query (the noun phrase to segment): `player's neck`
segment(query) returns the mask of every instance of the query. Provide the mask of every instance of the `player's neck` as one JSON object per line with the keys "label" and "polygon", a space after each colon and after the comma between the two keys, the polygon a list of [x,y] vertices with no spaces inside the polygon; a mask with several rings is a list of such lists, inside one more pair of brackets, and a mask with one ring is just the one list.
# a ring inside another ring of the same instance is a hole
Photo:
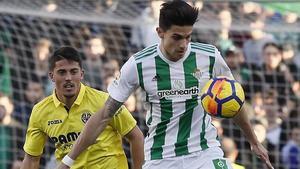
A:
{"label": "player's neck", "polygon": [[173,56],[166,51],[162,44],[159,46],[159,48],[162,53],[164,57],[173,62],[175,62],[181,59],[183,57],[177,56],[178,57],[174,56]]}
{"label": "player's neck", "polygon": [[56,94],[56,95],[59,101],[63,103],[64,105],[65,103],[65,105],[69,110],[71,108],[76,99],[78,95],[78,94],[72,97],[66,97],[57,93]]}

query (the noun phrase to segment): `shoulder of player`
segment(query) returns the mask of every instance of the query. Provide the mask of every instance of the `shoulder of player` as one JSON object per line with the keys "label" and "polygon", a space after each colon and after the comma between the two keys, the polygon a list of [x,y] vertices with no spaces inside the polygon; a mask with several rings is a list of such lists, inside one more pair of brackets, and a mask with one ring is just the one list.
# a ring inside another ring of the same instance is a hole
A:
{"label": "shoulder of player", "polygon": [[[40,116],[43,117],[43,115],[45,112],[45,110],[49,110],[49,108],[54,106],[53,100],[53,96],[51,95],[49,96],[48,96],[36,104],[34,106],[32,110],[31,116]],[[34,117],[36,118],[38,117]]]}
{"label": "shoulder of player", "polygon": [[134,57],[135,61],[140,61],[146,59],[144,58],[149,58],[151,56],[156,56],[157,54],[157,48],[158,44],[153,44],[155,45],[152,45],[148,47],[147,47],[140,51],[134,54],[133,57]]}
{"label": "shoulder of player", "polygon": [[216,51],[216,47],[214,45],[202,43],[196,42],[192,42],[190,43],[191,47],[191,50],[192,52],[204,54],[204,55],[215,56]]}
{"label": "shoulder of player", "polygon": [[94,88],[87,86],[86,85],[86,90],[85,97],[91,98],[88,100],[92,99],[91,100],[103,101],[104,103],[105,101],[108,97],[108,93]]}

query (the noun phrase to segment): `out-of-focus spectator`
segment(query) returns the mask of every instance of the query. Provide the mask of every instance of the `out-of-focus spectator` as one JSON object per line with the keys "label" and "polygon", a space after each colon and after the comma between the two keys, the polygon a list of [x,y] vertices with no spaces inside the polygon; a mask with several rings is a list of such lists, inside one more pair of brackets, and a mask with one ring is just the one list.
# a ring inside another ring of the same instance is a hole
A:
{"label": "out-of-focus spectator", "polygon": [[264,104],[263,94],[260,92],[255,92],[257,93],[253,94],[251,102],[254,109],[254,114],[255,118],[260,119],[265,121],[264,124],[267,124],[267,122],[265,118],[266,113],[264,107],[263,108]]}
{"label": "out-of-focus spectator", "polygon": [[296,97],[295,98],[291,98],[296,102],[297,102],[297,100],[295,100],[300,98],[300,74],[299,67],[296,63],[296,53],[294,45],[291,43],[284,43],[282,46],[282,60],[283,62],[287,67],[292,76],[294,81],[291,84],[291,88]]}
{"label": "out-of-focus spectator", "polygon": [[34,105],[35,104],[44,98],[45,96],[42,84],[37,80],[39,79],[33,79],[29,81],[28,82],[25,88],[24,97],[24,101],[18,103],[15,107],[15,109],[13,113],[13,117],[18,121],[26,126],[28,125],[29,119],[32,109]]}
{"label": "out-of-focus spectator", "polygon": [[23,151],[22,150],[22,141],[24,138],[22,137],[21,130],[24,126],[12,118],[11,114],[12,112],[14,107],[9,97],[2,94],[0,94],[0,138],[1,136],[0,143],[0,168],[10,168],[14,160],[18,159],[21,155]]}
{"label": "out-of-focus spectator", "polygon": [[107,89],[108,85],[114,81],[116,77],[112,76],[107,76],[103,79],[103,83],[102,87],[103,91],[107,92]]}
{"label": "out-of-focus spectator", "polygon": [[267,91],[264,97],[264,108],[266,113],[266,117],[268,124],[267,126],[266,143],[267,150],[269,151],[269,157],[270,161],[273,165],[275,168],[279,168],[279,163],[280,159],[279,155],[280,141],[280,135],[282,130],[281,125],[282,121],[280,117],[281,113],[279,107],[279,105],[277,99],[277,92],[274,90],[270,90],[268,91]]}
{"label": "out-of-focus spectator", "polygon": [[102,85],[102,80],[101,76],[103,69],[103,63],[107,61],[107,58],[105,54],[106,50],[106,49],[105,45],[101,36],[96,36],[98,37],[94,37],[89,40],[88,41],[84,49],[84,55],[85,59],[83,61],[83,68],[85,72],[84,78],[84,82],[93,87],[97,89],[101,89]]}
{"label": "out-of-focus spectator", "polygon": [[0,26],[0,92],[6,95],[9,95],[9,97],[12,93],[11,75],[10,68],[10,62],[8,50],[10,50],[9,45],[11,42],[11,37],[10,33],[6,31],[2,31]]}
{"label": "out-of-focus spectator", "polygon": [[23,127],[23,125],[16,121],[12,116],[13,110],[14,110],[14,106],[11,100],[8,96],[1,94],[0,95],[0,106],[2,106],[1,111],[1,116],[0,114],[1,119],[0,120],[0,124],[10,126]]}
{"label": "out-of-focus spectator", "polygon": [[268,43],[267,42],[263,48],[263,57],[265,61],[265,62],[262,66],[260,73],[261,73],[259,78],[254,80],[256,90],[262,91],[266,91],[270,89],[275,89],[278,94],[278,102],[281,106],[285,106],[293,93],[289,93],[290,90],[291,92],[290,85],[288,85],[293,83],[293,78],[289,71],[287,67],[283,62],[282,64],[282,58],[281,47],[278,45],[272,42]]}
{"label": "out-of-focus spectator", "polygon": [[42,79],[44,79],[48,78],[48,60],[50,53],[50,49],[51,51],[52,44],[50,40],[45,38],[40,38],[37,43],[35,48],[33,49],[33,53],[35,69],[35,74]]}
{"label": "out-of-focus spectator", "polygon": [[53,86],[48,77],[48,59],[50,55],[50,53],[52,49],[52,42],[48,39],[46,38],[42,38],[38,40],[36,45],[34,49],[33,50],[33,61],[34,69],[32,73],[31,71],[31,76],[29,79],[34,77],[32,76],[37,76],[41,81],[44,87],[45,91],[46,94],[50,94],[52,90]]}
{"label": "out-of-focus spectator", "polygon": [[253,81],[253,79],[257,79],[258,78],[257,67],[254,65],[245,63],[245,59],[243,53],[239,48],[233,46],[228,49],[227,50],[224,55],[225,60],[231,71],[236,80],[240,82],[242,85],[246,94],[246,98],[248,101],[251,97],[252,99],[253,94],[255,91],[253,87],[254,86]]}
{"label": "out-of-focus spectator", "polygon": [[255,18],[253,22],[251,24],[250,22],[251,32],[251,39],[250,39],[244,42],[243,49],[245,57],[247,63],[261,65],[264,61],[262,57],[263,46],[268,42],[273,42],[274,40],[273,36],[264,32],[265,23],[264,23],[263,19],[259,18],[259,17],[256,13],[254,17]]}
{"label": "out-of-focus spectator", "polygon": [[103,68],[101,75],[102,79],[105,79],[110,76],[117,77],[118,77],[118,76],[120,72],[120,65],[118,59],[109,59],[106,63],[105,62],[103,66],[102,70]]}
{"label": "out-of-focus spectator", "polygon": [[160,6],[164,1],[162,0],[150,0],[150,5],[143,11],[141,15],[138,19],[139,23],[140,23],[139,26],[133,28],[132,31],[131,44],[139,48],[142,48],[159,42],[159,37],[157,36],[156,27],[158,27],[158,22]]}
{"label": "out-of-focus spectator", "polygon": [[228,137],[224,137],[223,139],[222,137],[221,146],[222,150],[223,148],[224,153],[224,157],[228,159],[229,159],[230,163],[231,162],[233,169],[245,169],[245,167],[241,165],[236,163],[236,160],[239,153],[239,150],[238,150],[236,145],[233,139],[232,139]]}
{"label": "out-of-focus spectator", "polygon": [[299,126],[300,126],[300,108],[298,107],[297,107],[290,111],[290,112],[288,117],[284,119],[281,125],[282,131],[281,129],[280,142],[280,150],[282,150],[282,148],[287,142],[290,136],[291,130],[296,127]]}
{"label": "out-of-focus spectator", "polygon": [[219,38],[217,42],[217,46],[219,47],[221,52],[223,55],[224,57],[225,51],[226,51],[230,48],[233,48],[234,46],[233,42],[229,37],[229,31],[231,26],[232,20],[231,12],[227,9],[225,9],[220,11],[218,16],[221,24],[221,29],[219,34]]}
{"label": "out-of-focus spectator", "polygon": [[299,127],[295,127],[291,130],[290,137],[290,138],[286,145],[283,147],[281,155],[282,160],[286,169],[298,169],[300,164],[300,129]]}

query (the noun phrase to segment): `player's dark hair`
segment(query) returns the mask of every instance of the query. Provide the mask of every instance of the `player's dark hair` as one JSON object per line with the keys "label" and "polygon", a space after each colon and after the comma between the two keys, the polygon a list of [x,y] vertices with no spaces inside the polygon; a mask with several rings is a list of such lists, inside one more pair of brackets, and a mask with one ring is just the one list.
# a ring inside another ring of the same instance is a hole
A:
{"label": "player's dark hair", "polygon": [[183,26],[193,26],[197,19],[199,11],[198,8],[194,7],[191,6],[184,1],[182,0],[174,0],[172,1],[163,3],[161,6],[159,20],[159,27],[163,29],[165,31],[169,29],[172,25]]}
{"label": "player's dark hair", "polygon": [[49,59],[49,70],[53,70],[55,66],[55,63],[59,61],[64,59],[77,62],[79,63],[80,68],[82,68],[82,63],[80,53],[74,48],[69,46],[65,46],[56,50],[53,54]]}

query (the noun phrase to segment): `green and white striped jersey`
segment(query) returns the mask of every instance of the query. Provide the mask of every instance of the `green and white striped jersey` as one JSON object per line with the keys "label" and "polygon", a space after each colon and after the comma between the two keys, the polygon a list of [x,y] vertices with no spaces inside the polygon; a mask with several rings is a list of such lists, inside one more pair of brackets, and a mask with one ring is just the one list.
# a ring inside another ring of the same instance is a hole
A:
{"label": "green and white striped jersey", "polygon": [[146,160],[160,159],[184,155],[206,149],[209,147],[220,146],[217,136],[216,128],[212,126],[210,116],[205,113],[201,105],[199,93],[207,81],[211,78],[217,76],[227,76],[232,77],[230,70],[221,56],[218,50],[213,45],[191,42],[183,58],[175,62],[173,62],[164,57],[159,48],[159,44],[148,47],[132,56],[122,67],[120,77],[113,82],[108,88],[110,96],[120,102],[124,102],[135,89],[140,86],[145,93],[145,100],[149,105],[149,109],[146,121],[149,128],[148,135],[145,140],[145,154]]}

